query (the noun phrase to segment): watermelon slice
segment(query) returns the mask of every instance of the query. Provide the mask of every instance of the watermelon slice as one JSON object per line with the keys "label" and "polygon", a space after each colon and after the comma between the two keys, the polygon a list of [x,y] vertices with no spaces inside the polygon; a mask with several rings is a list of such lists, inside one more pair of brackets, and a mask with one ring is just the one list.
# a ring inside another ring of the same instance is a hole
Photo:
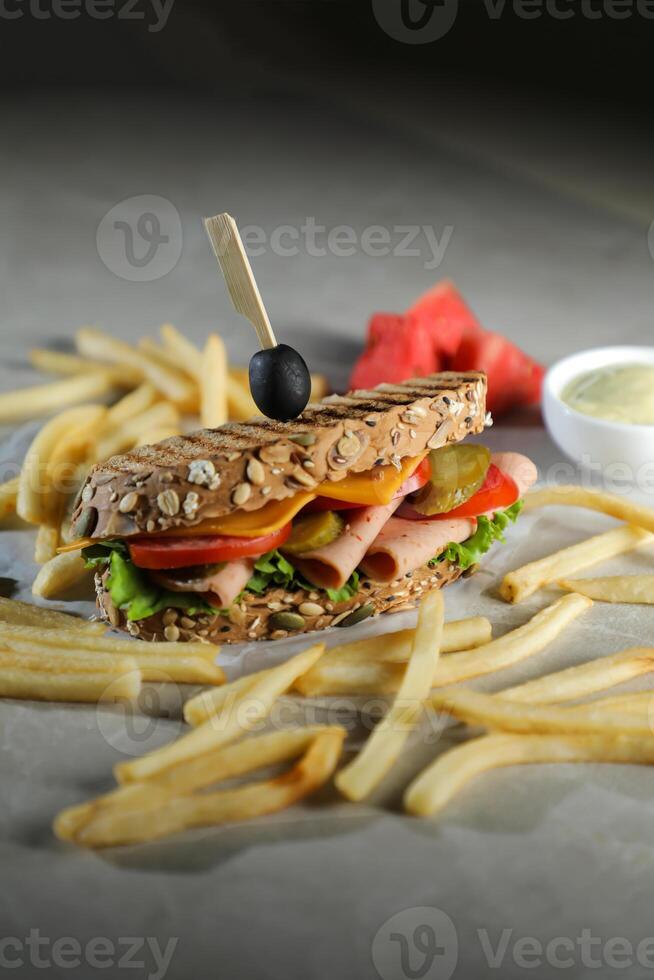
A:
{"label": "watermelon slice", "polygon": [[441,356],[450,357],[455,354],[465,335],[480,333],[482,327],[452,282],[443,280],[422,295],[407,311],[406,316],[426,328],[430,335],[435,349]]}
{"label": "watermelon slice", "polygon": [[480,370],[486,373],[488,381],[487,406],[492,413],[498,416],[519,405],[537,404],[540,400],[541,387],[544,369],[515,345],[499,334],[483,331],[476,334],[467,334],[449,365],[454,371]]}
{"label": "watermelon slice", "polygon": [[371,388],[382,382],[398,383],[412,377],[424,376],[440,370],[440,360],[435,353],[429,332],[424,323],[413,321],[402,315],[376,312],[371,318],[368,327],[368,346],[356,363],[350,379],[350,388]]}

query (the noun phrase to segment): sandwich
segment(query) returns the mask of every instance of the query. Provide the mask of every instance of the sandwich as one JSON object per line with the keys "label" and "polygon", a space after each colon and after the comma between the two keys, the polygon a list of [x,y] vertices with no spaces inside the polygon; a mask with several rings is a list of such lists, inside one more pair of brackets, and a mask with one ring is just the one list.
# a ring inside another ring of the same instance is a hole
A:
{"label": "sandwich", "polygon": [[92,469],[82,489],[72,519],[73,544],[94,571],[99,612],[109,623],[145,640],[197,640],[224,643],[283,638],[305,632],[352,625],[372,617],[412,608],[425,592],[442,587],[469,573],[519,513],[522,497],[537,476],[529,459],[514,453],[491,454],[480,442],[463,440],[482,432],[491,422],[485,408],[486,380],[483,372],[446,373],[329,397],[308,406],[296,420],[282,423],[260,418],[176,437],[110,459]]}

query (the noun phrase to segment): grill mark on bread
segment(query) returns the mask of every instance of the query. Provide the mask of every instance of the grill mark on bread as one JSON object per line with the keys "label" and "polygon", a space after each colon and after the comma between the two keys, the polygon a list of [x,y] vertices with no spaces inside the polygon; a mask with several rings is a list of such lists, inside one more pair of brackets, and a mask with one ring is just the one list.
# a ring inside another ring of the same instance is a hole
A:
{"label": "grill mark on bread", "polygon": [[[93,489],[93,505],[98,515],[93,537],[104,538],[193,526],[208,518],[220,517],[238,510],[255,511],[271,501],[287,499],[300,490],[293,477],[298,467],[310,465],[314,485],[369,470],[383,462],[398,465],[401,460],[484,430],[486,379],[480,372],[448,373],[331,396],[307,407],[299,418],[287,424],[259,417],[246,422],[230,422],[214,430],[204,429],[188,435],[172,437],[154,446],[143,447],[95,466],[86,483]],[[181,505],[175,514],[162,513],[157,502],[166,489],[176,492]],[[123,515],[114,502],[130,492],[138,493],[137,506]],[[256,466],[257,481],[249,481],[247,467],[252,458],[261,463],[264,473]],[[346,438],[351,452],[346,458],[336,448]],[[83,521],[84,505],[80,504],[73,517],[75,523]],[[233,500],[233,490],[242,483],[249,487]],[[194,494],[191,502],[184,506],[188,493]]]}

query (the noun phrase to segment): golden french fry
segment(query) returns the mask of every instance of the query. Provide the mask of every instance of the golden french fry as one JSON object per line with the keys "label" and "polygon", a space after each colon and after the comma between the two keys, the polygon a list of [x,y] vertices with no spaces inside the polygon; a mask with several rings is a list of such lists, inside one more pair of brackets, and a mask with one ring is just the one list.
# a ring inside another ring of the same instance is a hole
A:
{"label": "golden french fry", "polygon": [[[162,653],[149,651],[150,644],[132,643],[128,655],[141,672],[142,680],[169,683],[208,684],[220,685],[225,682],[224,671],[204,656],[181,653]],[[66,644],[42,643],[37,638],[33,640],[6,636],[4,633],[0,639],[0,649],[5,648],[4,658],[34,657],[37,664],[40,659],[58,664],[62,673],[77,670],[80,662],[88,663],[90,670],[99,670],[125,658],[126,654],[109,652],[101,649],[84,649],[72,640]]]}
{"label": "golden french fry", "polygon": [[650,719],[650,712],[654,707],[654,691],[648,690],[644,691],[634,692],[597,699],[591,703],[595,708],[612,712],[617,711],[637,714]]}
{"label": "golden french fry", "polygon": [[634,575],[630,576],[612,576],[587,579],[565,580],[559,580],[557,583],[561,588],[577,592],[595,600],[613,603],[654,604],[654,575]]}
{"label": "golden french fry", "polygon": [[125,423],[139,416],[160,400],[161,396],[157,389],[148,382],[143,382],[109,408],[104,421],[103,430],[107,432],[119,428]]}
{"label": "golden french fry", "polygon": [[327,378],[320,374],[311,373],[311,390],[310,401],[315,402],[320,400],[329,394],[330,388]]}
{"label": "golden french fry", "polygon": [[56,506],[59,500],[49,472],[49,465],[61,442],[68,439],[70,432],[78,433],[77,438],[83,440],[88,436],[89,428],[96,416],[97,406],[89,405],[66,410],[46,423],[33,440],[28,450],[20,473],[16,507],[18,515],[27,522],[38,524],[56,522]]}
{"label": "golden french fry", "polygon": [[189,339],[170,323],[165,323],[160,328],[160,334],[165,348],[176,361],[181,368],[199,383],[202,375],[202,353]]}
{"label": "golden french fry", "polygon": [[235,377],[230,372],[227,376],[227,398],[230,417],[237,421],[246,421],[256,416],[261,414],[252,397],[249,388],[249,384],[245,384]]}
{"label": "golden french fry", "polygon": [[218,717],[211,716],[213,692],[203,692],[201,704],[196,698],[186,704],[186,708],[195,701],[196,710],[199,706],[209,713],[208,719],[178,740],[137,759],[118,764],[114,770],[117,781],[122,784],[151,779],[173,766],[236,741],[242,734],[253,729],[270,711],[275,700],[291,686],[298,675],[308,669],[321,655],[325,644],[319,644],[305,650],[284,663],[261,674],[256,683],[235,694],[230,700],[225,701],[223,710]]}
{"label": "golden french fry", "polygon": [[637,647],[628,649],[613,655],[609,655],[531,680],[501,691],[498,695],[504,700],[517,701],[524,703],[552,704],[581,698],[631,680],[654,670],[654,648]]}
{"label": "golden french fry", "polygon": [[32,585],[32,594],[41,598],[54,598],[83,579],[89,574],[78,551],[60,554],[43,565],[39,571]]}
{"label": "golden french fry", "polygon": [[502,699],[500,695],[489,695],[461,687],[445,689],[431,694],[429,701],[432,706],[470,724],[479,724],[492,729],[529,734],[537,733],[558,734],[603,734],[614,738],[621,735],[652,737],[654,732],[648,721],[617,712],[607,712],[590,704],[560,707],[536,704],[526,704]]}
{"label": "golden french fry", "polygon": [[400,754],[410,731],[415,725],[423,709],[423,701],[427,697],[438,660],[443,629],[444,606],[442,593],[438,591],[427,595],[420,604],[412,651],[398,695],[388,712],[369,737],[361,751],[351,763],[337,773],[335,780],[337,788],[350,800],[357,801],[367,797],[392,767]]}
{"label": "golden french fry", "polygon": [[19,478],[18,476],[0,484],[0,520],[15,513],[19,484]]}
{"label": "golden french fry", "polygon": [[167,439],[179,436],[181,433],[179,428],[175,427],[160,427],[145,432],[136,440],[131,448],[137,448],[142,446],[155,445]]}
{"label": "golden french fry", "polygon": [[75,842],[85,846],[101,847],[157,839],[194,827],[209,826],[249,819],[286,808],[315,791],[329,779],[339,760],[345,731],[332,729],[319,734],[313,741],[303,757],[288,771],[274,778],[223,791],[174,797],[144,811],[114,807],[101,810],[75,833]]}
{"label": "golden french fry", "polygon": [[83,670],[68,672],[38,668],[39,658],[34,658],[34,667],[3,663],[0,654],[0,697],[31,700],[85,702],[132,700],[138,696],[141,684],[141,676],[135,663],[129,658],[114,661],[110,669],[98,667],[97,671]]}
{"label": "golden french fry", "polygon": [[88,470],[86,458],[97,432],[101,428],[107,413],[105,406],[88,406],[83,423],[74,425],[62,436],[47,459],[44,492],[50,495],[48,507],[51,524],[60,525],[68,504],[72,505],[75,500],[73,494],[77,492],[81,475]]}
{"label": "golden french fry", "polygon": [[404,796],[405,810],[415,816],[428,816],[439,812],[469,782],[486,771],[507,766],[556,762],[563,763],[602,762],[611,763],[654,764],[654,738],[593,735],[517,735],[492,734],[474,739],[443,754],[411,783]]}
{"label": "golden french fry", "polygon": [[46,373],[66,375],[85,375],[90,372],[105,375],[113,387],[120,388],[127,388],[134,387],[139,384],[142,378],[142,372],[133,370],[125,365],[117,368],[73,354],[45,349],[31,349],[29,356],[32,364],[36,369]]}
{"label": "golden french fry", "polygon": [[[593,604],[587,597],[567,595],[539,612],[526,624],[476,649],[451,654],[439,660],[432,682],[434,688],[456,683],[509,667],[541,651],[560,634],[570,622]],[[392,694],[398,690],[405,672],[405,665],[401,663],[377,663],[367,660],[353,662],[333,660],[323,669],[321,663],[296,681],[296,689],[306,696],[373,694]]]}
{"label": "golden french fry", "polygon": [[654,536],[641,528],[624,525],[566,548],[507,573],[502,582],[499,592],[506,601],[515,603],[523,600],[539,589],[590,566],[653,541]]}
{"label": "golden french fry", "polygon": [[0,597],[0,623],[37,627],[41,630],[59,629],[80,630],[97,634],[105,633],[106,625],[99,622],[90,622],[69,614],[8,598]]}
{"label": "golden french fry", "polygon": [[45,632],[33,627],[0,622],[0,646],[8,646],[24,641],[37,642],[44,646],[55,647],[60,646],[66,649],[120,655],[132,655],[139,650],[143,656],[195,656],[213,662],[220,651],[220,647],[212,644],[199,641],[187,642],[174,642],[164,641],[143,643],[137,642],[130,638],[107,635],[100,636],[71,634],[70,630],[52,628]]}
{"label": "golden french fry", "polygon": [[207,340],[202,357],[202,371],[200,383],[200,413],[202,425],[207,428],[215,428],[227,421],[227,358],[224,344],[221,338],[216,334],[210,334]]}
{"label": "golden french fry", "polygon": [[169,427],[178,428],[180,418],[178,409],[172,402],[162,401],[155,404],[135,417],[128,419],[117,428],[109,432],[97,441],[93,449],[92,458],[97,461],[103,461],[132,447],[143,433],[159,427]]}
{"label": "golden french fry", "polygon": [[[406,663],[411,653],[414,630],[407,629],[379,637],[371,637],[348,644],[330,648],[321,659],[320,665],[327,667],[336,661],[344,661],[357,662],[370,660],[377,663]],[[484,617],[475,617],[444,624],[440,654],[460,652],[489,643],[492,638],[492,628],[489,620]],[[310,679],[310,671],[304,676]]]}
{"label": "golden french fry", "polygon": [[101,361],[120,366],[126,366],[140,372],[141,380],[147,380],[165,397],[183,407],[196,400],[195,386],[180,371],[175,371],[142,351],[136,349],[126,342],[110,336],[95,328],[86,327],[79,330],[76,335],[77,348],[81,354]]}
{"label": "golden french fry", "polygon": [[34,560],[38,564],[43,564],[56,557],[59,540],[59,528],[42,525],[38,528],[35,544]]}
{"label": "golden french fry", "polygon": [[227,779],[232,779],[250,772],[294,759],[301,755],[318,735],[324,732],[342,731],[336,726],[313,726],[269,732],[241,740],[216,752],[210,752],[164,772],[160,777],[144,783],[134,783],[119,787],[95,799],[66,809],[59,814],[55,822],[55,833],[61,839],[73,840],[79,829],[101,809],[108,807],[145,808],[158,801],[189,793]]}
{"label": "golden french fry", "polygon": [[114,388],[114,383],[101,372],[94,372],[71,377],[63,380],[16,390],[0,394],[0,423],[4,424],[23,421],[49,414],[66,406],[76,405],[91,398],[101,398]]}
{"label": "golden french fry", "polygon": [[603,491],[572,485],[550,486],[532,491],[525,496],[524,511],[529,511],[548,505],[580,507],[597,511],[654,533],[654,510],[632,502],[620,496]]}

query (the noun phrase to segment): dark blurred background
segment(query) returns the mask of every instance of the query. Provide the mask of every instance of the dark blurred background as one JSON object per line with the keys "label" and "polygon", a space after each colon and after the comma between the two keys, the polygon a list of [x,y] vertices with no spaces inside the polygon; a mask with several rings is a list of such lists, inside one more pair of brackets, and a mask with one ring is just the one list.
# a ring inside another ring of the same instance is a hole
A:
{"label": "dark blurred background", "polygon": [[[251,353],[252,336],[231,310],[201,228],[200,216],[229,208],[241,224],[298,226],[308,215],[330,227],[418,222],[454,232],[439,268],[406,258],[284,256],[269,250],[254,264],[273,318],[287,340],[297,340],[341,388],[362,341],[367,318],[374,309],[400,310],[441,276],[454,278],[487,327],[503,331],[545,363],[584,344],[643,339],[650,333],[653,265],[647,237],[654,214],[651,113],[651,53],[654,37],[653,0],[437,0],[427,6],[415,0],[0,0],[0,128],[4,175],[1,275],[6,330],[38,342],[66,340],[81,322],[97,322],[124,336],[147,331],[169,318],[200,340],[218,321],[234,355],[242,360]],[[95,234],[104,216],[117,203],[147,193],[171,200],[181,217],[184,239],[175,268],[150,282],[130,282],[98,256]],[[430,43],[410,43],[399,17],[406,2],[405,16],[442,28]]]}

